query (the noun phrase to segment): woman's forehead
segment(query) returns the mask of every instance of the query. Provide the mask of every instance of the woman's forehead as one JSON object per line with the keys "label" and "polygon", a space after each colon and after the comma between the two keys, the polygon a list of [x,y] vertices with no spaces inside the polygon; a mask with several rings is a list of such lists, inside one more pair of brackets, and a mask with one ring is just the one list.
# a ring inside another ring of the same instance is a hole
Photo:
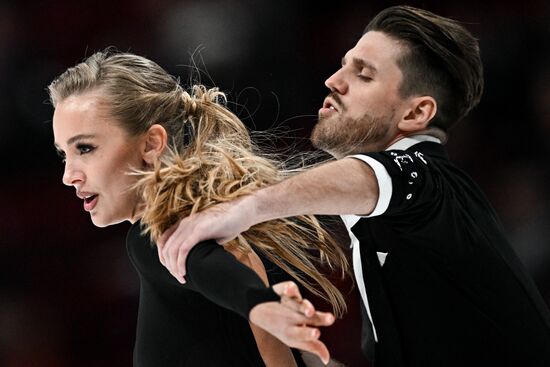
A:
{"label": "woman's forehead", "polygon": [[54,112],[53,121],[53,127],[55,144],[62,147],[68,143],[74,136],[79,135],[94,136],[97,138],[108,138],[110,135],[123,133],[122,129],[118,123],[109,115],[104,102],[97,95],[91,94],[82,94],[68,97],[58,104]]}

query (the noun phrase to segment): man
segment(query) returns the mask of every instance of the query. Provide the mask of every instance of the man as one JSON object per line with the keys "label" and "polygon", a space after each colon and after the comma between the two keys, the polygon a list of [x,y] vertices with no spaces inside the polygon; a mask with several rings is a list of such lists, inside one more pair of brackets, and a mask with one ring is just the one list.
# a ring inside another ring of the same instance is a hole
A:
{"label": "man", "polygon": [[[354,270],[363,305],[363,328],[362,349],[377,366],[458,366],[483,364],[493,366],[550,366],[550,315],[538,291],[510,247],[493,210],[474,182],[449,161],[442,144],[446,137],[446,131],[478,104],[483,90],[482,68],[477,40],[458,23],[426,11],[405,6],[395,6],[382,11],[368,25],[361,39],[342,59],[342,67],[325,82],[330,92],[319,112],[319,121],[312,134],[313,145],[332,154],[336,160],[251,195],[184,219],[162,247],[161,259],[174,276],[184,282],[186,254],[196,242],[212,237],[222,243],[262,221],[301,214],[340,214],[348,229],[353,247]],[[275,317],[280,338],[291,345],[296,338],[285,334],[286,320]],[[250,320],[268,326],[266,313],[255,314],[257,306],[250,313]]]}

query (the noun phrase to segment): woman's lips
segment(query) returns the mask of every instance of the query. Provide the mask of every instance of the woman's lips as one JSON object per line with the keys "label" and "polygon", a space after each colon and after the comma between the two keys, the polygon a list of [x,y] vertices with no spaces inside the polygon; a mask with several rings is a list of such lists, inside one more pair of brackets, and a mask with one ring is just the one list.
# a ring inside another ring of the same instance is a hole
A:
{"label": "woman's lips", "polygon": [[92,210],[93,210],[97,203],[98,199],[98,195],[93,195],[89,197],[84,199],[84,210],[88,212],[89,212]]}

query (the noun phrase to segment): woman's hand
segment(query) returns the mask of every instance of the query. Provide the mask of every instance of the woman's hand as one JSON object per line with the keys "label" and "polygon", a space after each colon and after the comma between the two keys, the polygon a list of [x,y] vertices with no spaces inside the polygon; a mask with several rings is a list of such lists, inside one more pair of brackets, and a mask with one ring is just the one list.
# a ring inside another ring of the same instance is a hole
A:
{"label": "woman's hand", "polygon": [[277,284],[273,286],[274,291],[281,296],[281,302],[267,302],[256,305],[250,312],[249,318],[251,322],[267,331],[276,337],[288,346],[307,351],[316,355],[326,364],[329,362],[330,356],[328,349],[323,342],[319,340],[320,334],[319,326],[328,326],[332,325],[335,319],[331,313],[320,312],[315,310],[314,306],[307,300],[303,300],[298,288],[294,282],[289,281]]}

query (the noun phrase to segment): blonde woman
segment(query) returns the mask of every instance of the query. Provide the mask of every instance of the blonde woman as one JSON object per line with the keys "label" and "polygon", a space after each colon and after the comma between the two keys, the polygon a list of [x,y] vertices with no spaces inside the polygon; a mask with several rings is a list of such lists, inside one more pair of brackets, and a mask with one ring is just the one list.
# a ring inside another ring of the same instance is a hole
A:
{"label": "blonde woman", "polygon": [[[341,314],[346,307],[342,295],[317,269],[319,258],[331,267],[347,270],[347,262],[342,252],[313,217],[306,216],[269,222],[256,226],[222,247],[211,241],[204,242],[191,251],[187,264],[193,274],[184,285],[170,274],[162,264],[155,243],[163,233],[180,218],[222,202],[248,194],[259,188],[282,180],[286,174],[275,161],[259,155],[241,121],[224,106],[225,94],[196,84],[188,92],[180,86],[179,81],[153,62],[137,55],[107,51],[96,53],[81,63],[67,70],[52,82],[48,89],[54,109],[53,124],[55,145],[65,164],[63,183],[74,187],[94,225],[102,227],[126,221],[132,222],[127,239],[128,253],[140,277],[141,288],[134,362],[135,366],[288,366],[305,365],[301,358],[269,333],[249,322],[251,312],[289,313],[300,324],[310,325],[296,328],[293,332],[308,334],[307,342],[298,347],[314,352],[327,362],[329,352],[320,340],[318,326],[329,325],[334,321],[331,314],[318,312],[306,301],[286,299],[286,306],[278,302],[286,287],[288,296],[294,294],[287,284],[269,288],[270,281],[258,252],[311,291],[329,300],[336,314]],[[261,326],[277,335],[277,324]]]}

